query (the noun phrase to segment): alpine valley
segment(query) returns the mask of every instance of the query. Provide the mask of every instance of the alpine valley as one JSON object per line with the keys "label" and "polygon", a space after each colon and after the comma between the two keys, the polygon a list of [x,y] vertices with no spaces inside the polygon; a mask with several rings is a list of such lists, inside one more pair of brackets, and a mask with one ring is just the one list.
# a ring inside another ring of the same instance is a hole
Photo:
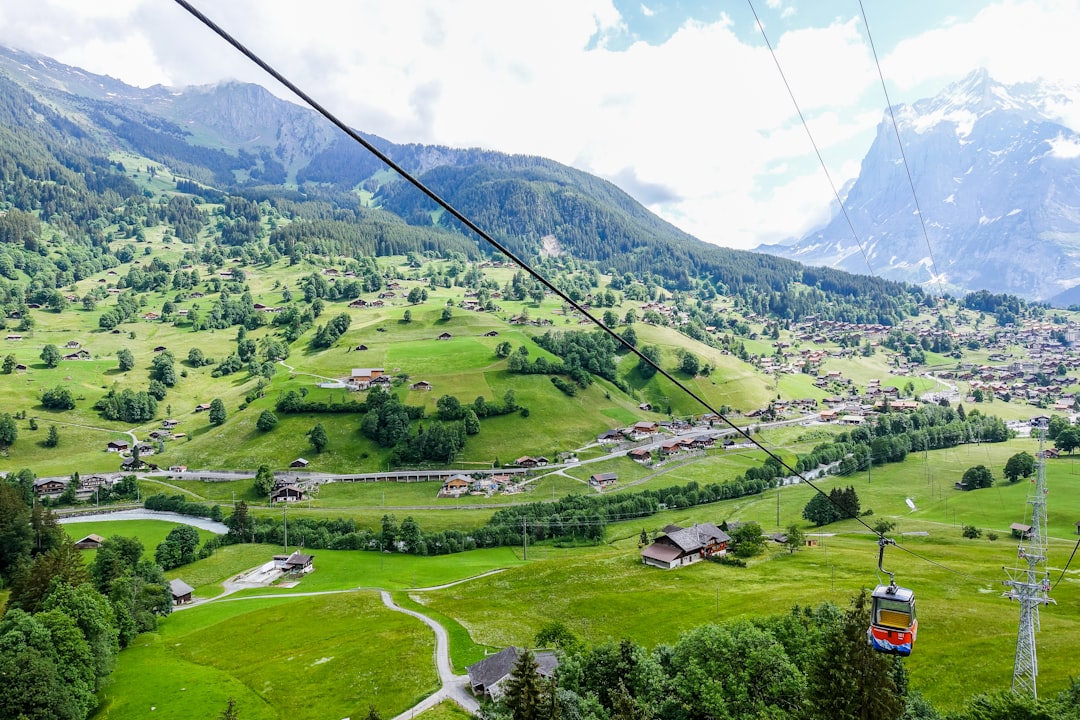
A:
{"label": "alpine valley", "polygon": [[[312,112],[250,84],[141,89],[16,49],[0,49],[0,653],[0,717],[51,720],[416,718],[420,720],[697,720],[971,720],[1079,717],[1074,638],[1080,636],[1080,583],[1065,561],[1076,533],[1080,316],[1035,300],[1072,302],[1075,135],[1047,115],[1067,99],[1036,88],[1003,88],[982,74],[898,114],[934,251],[930,262],[885,125],[848,197],[873,273],[835,224],[772,255],[705,244],[657,217],[612,183],[544,158],[368,139],[521,258],[559,292],[483,243]],[[1039,700],[1008,692],[1018,634],[1016,611],[1001,596],[1002,566],[1024,558],[1029,501],[1046,497],[1036,479],[1054,488],[1041,534],[1057,584],[1041,616]],[[873,628],[910,657],[880,653],[867,642],[875,571],[889,568],[905,588]]]}

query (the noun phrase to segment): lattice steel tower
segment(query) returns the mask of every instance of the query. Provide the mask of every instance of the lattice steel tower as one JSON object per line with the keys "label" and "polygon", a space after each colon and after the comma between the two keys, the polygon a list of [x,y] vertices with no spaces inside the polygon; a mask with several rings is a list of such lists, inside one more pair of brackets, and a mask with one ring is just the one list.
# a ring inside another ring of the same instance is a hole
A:
{"label": "lattice steel tower", "polygon": [[1043,445],[1046,429],[1043,425],[1041,431],[1036,477],[1027,501],[1031,508],[1030,530],[1022,533],[1018,548],[1016,567],[1003,568],[1010,579],[1003,582],[1008,588],[1003,596],[1020,603],[1020,613],[1012,685],[1013,692],[1037,697],[1036,683],[1038,671],[1035,634],[1040,629],[1039,606],[1055,602],[1049,597],[1050,581],[1047,566],[1047,524],[1046,507],[1047,489]]}

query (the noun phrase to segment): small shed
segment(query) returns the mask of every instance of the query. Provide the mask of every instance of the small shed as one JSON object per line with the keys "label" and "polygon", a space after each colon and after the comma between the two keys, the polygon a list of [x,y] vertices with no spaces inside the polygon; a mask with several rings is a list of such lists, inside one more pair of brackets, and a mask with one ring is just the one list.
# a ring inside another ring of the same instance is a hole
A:
{"label": "small shed", "polygon": [[183,581],[179,579],[174,579],[170,581],[170,588],[173,600],[175,605],[180,605],[192,602],[192,598],[193,588]]}
{"label": "small shed", "polygon": [[290,465],[291,468],[305,468],[309,466],[309,461],[301,457],[293,461]]}
{"label": "small shed", "polygon": [[1010,530],[1013,537],[1020,539],[1025,539],[1029,537],[1032,529],[1030,525],[1019,523],[1012,523],[1010,526]]}

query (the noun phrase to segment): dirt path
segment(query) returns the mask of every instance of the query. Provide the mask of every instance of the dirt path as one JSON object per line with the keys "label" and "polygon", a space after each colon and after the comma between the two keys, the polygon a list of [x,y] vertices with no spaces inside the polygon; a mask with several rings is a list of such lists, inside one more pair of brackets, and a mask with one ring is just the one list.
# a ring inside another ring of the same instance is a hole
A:
{"label": "dirt path", "polygon": [[282,360],[279,360],[277,364],[281,365],[290,370],[291,373],[295,375],[301,375],[313,377],[328,381],[340,382],[340,378],[333,378],[305,372],[297,372],[295,368],[289,365]]}

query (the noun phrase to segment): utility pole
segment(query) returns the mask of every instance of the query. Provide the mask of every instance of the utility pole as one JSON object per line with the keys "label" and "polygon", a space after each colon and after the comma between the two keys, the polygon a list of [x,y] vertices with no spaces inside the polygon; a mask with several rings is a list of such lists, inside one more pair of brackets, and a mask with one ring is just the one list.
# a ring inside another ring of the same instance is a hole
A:
{"label": "utility pole", "polygon": [[522,527],[523,549],[523,560],[527,560],[527,518],[523,517],[522,520]]}
{"label": "utility pole", "polygon": [[1048,595],[1051,587],[1047,563],[1047,526],[1046,503],[1047,489],[1043,446],[1044,430],[1040,435],[1036,482],[1029,494],[1027,502],[1031,507],[1031,530],[1021,536],[1017,554],[1017,567],[1003,568],[1010,579],[1003,583],[1009,588],[1002,596],[1020,603],[1020,615],[1015,654],[1012,691],[1017,694],[1026,694],[1037,700],[1037,679],[1038,669],[1035,634],[1040,629],[1039,606],[1054,603]]}
{"label": "utility pole", "polygon": [[284,551],[287,555],[288,542],[287,527],[287,507],[288,507],[287,503],[283,507],[283,514],[284,536]]}
{"label": "utility pole", "polygon": [[776,526],[779,530],[780,526],[780,492],[781,482],[778,480],[776,488],[776,497],[777,501],[776,510]]}

